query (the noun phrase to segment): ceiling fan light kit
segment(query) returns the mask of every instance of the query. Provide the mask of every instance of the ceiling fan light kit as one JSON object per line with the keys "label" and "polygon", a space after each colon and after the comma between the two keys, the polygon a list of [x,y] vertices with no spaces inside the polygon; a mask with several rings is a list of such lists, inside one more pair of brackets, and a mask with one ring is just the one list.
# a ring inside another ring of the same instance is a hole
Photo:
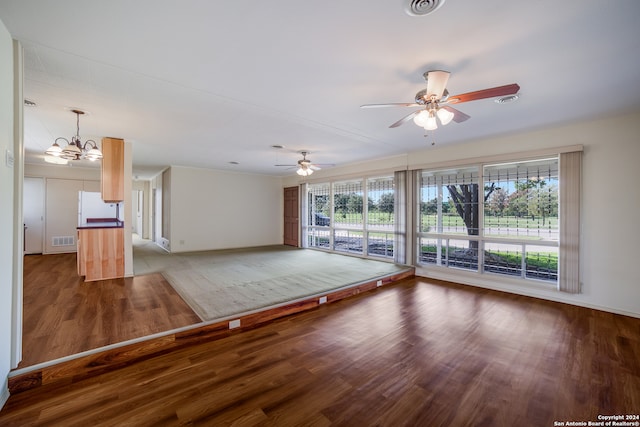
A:
{"label": "ceiling fan light kit", "polygon": [[467,93],[449,96],[449,92],[446,88],[450,74],[449,72],[440,70],[426,71],[423,75],[427,83],[427,88],[420,91],[416,94],[414,103],[365,104],[360,108],[395,107],[422,107],[422,109],[412,112],[389,126],[391,128],[397,127],[412,119],[416,125],[422,127],[426,130],[435,130],[438,126],[436,117],[443,126],[453,121],[460,123],[465,121],[471,117],[450,105],[489,98],[501,97],[495,102],[504,103],[518,99],[519,84],[511,84]]}
{"label": "ceiling fan light kit", "polygon": [[[72,112],[76,114],[77,118],[77,128],[76,135],[72,137],[70,141],[63,137],[56,138],[53,144],[44,153],[48,155],[66,160],[75,160],[86,159],[92,161],[103,159],[103,153],[98,149],[96,141],[88,140],[83,144],[79,135],[79,116],[85,114],[84,111],[73,109]],[[58,143],[60,140],[65,141],[67,144],[63,149]]]}
{"label": "ceiling fan light kit", "polygon": [[301,176],[308,176],[312,174],[313,172],[313,170],[306,165],[300,165],[300,168],[296,170],[296,173]]}
{"label": "ceiling fan light kit", "polygon": [[414,123],[419,126],[424,128],[426,130],[434,130],[438,128],[436,117],[440,122],[443,126],[449,124],[454,117],[453,113],[443,108],[438,108],[436,111],[435,109],[429,110],[421,110],[417,113],[413,119]]}

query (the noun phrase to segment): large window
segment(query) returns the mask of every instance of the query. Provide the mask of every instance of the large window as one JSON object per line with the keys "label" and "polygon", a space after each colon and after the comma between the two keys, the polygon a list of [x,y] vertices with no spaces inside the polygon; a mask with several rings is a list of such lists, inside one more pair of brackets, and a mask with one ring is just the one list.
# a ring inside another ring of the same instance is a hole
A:
{"label": "large window", "polygon": [[556,282],[558,278],[558,248],[559,244],[558,221],[558,158],[512,163],[484,165],[446,170],[423,171],[419,174],[418,239],[418,262],[425,265],[432,265]]}
{"label": "large window", "polygon": [[559,240],[558,217],[559,208],[558,199],[558,158],[535,161],[484,166],[484,234],[485,240],[484,271],[550,281],[558,281],[558,244]]}
{"label": "large window", "polygon": [[394,226],[395,201],[394,182],[394,176],[387,176],[367,179],[367,250],[369,255],[391,258],[394,254],[394,237],[395,233]]}
{"label": "large window", "polygon": [[393,259],[394,255],[395,232],[394,228],[395,218],[395,209],[394,176],[389,176],[347,180],[328,183],[308,184],[307,189],[307,209],[309,218],[305,232],[307,246],[360,255]]}
{"label": "large window", "polygon": [[419,262],[443,266],[478,270],[478,257],[479,211],[478,196],[479,174],[477,166],[452,170],[430,171],[424,171],[420,174],[419,197]]}
{"label": "large window", "polygon": [[303,241],[305,246],[366,257],[373,257],[417,265],[443,276],[456,272],[481,274],[491,278],[503,277],[556,286],[561,292],[580,293],[580,274],[579,261],[580,237],[581,147],[571,146],[557,154],[549,151],[522,159],[499,161],[486,160],[460,166],[400,171],[390,174],[305,184],[307,197],[303,199]]}
{"label": "large window", "polygon": [[333,249],[337,251],[363,254],[363,229],[364,222],[363,215],[365,211],[363,192],[363,181],[361,180],[353,180],[337,182],[333,184],[333,214],[334,242]]}
{"label": "large window", "polygon": [[331,246],[330,221],[331,223],[330,184],[328,183],[308,185],[307,198],[307,211],[309,215],[305,234],[306,242],[305,246],[329,249]]}

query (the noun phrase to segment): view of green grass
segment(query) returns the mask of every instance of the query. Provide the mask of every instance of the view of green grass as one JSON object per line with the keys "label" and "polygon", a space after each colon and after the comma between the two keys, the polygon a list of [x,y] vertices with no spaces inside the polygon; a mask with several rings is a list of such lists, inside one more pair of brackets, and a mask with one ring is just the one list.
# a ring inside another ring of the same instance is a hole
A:
{"label": "view of green grass", "polygon": [[[485,227],[504,228],[528,228],[535,229],[540,227],[545,228],[558,229],[558,217],[544,219],[540,217],[533,219],[529,217],[501,216],[502,217],[485,216],[484,221]],[[465,227],[463,219],[455,213],[443,214],[443,225],[446,227]],[[424,229],[427,227],[435,227],[437,224],[437,214],[421,214],[421,223]]]}
{"label": "view of green grass", "polygon": [[[556,229],[558,225],[558,217],[540,218],[508,216],[485,216],[485,227],[503,228]],[[558,263],[558,254],[554,252],[527,252],[525,261],[529,269],[538,269],[557,273]],[[349,213],[335,213],[333,220],[333,225],[338,228],[363,224],[363,213],[347,212]],[[495,263],[503,263],[518,269],[521,264],[521,254],[507,251],[498,251],[492,250],[485,253],[500,260]],[[393,216],[388,213],[373,210],[368,212],[368,225],[374,225],[393,226]],[[466,227],[462,218],[456,213],[451,212],[443,215],[443,227],[457,227],[460,234],[467,234]],[[421,214],[420,217],[423,231],[433,229],[437,223],[437,214]],[[370,239],[381,240],[389,238],[385,233],[369,233]],[[430,245],[423,245],[421,253],[435,253],[437,247]],[[329,243],[328,237],[316,238],[316,245],[324,246]],[[362,232],[352,232],[341,237],[362,237]],[[525,236],[517,235],[518,239],[537,239],[537,236]],[[449,253],[453,256],[457,248],[450,248]],[[502,235],[498,236],[507,239],[509,235]]]}
{"label": "view of green grass", "polygon": [[[528,266],[535,268],[546,269],[548,270],[557,271],[558,261],[558,254],[551,252],[527,252],[525,261]],[[520,265],[521,261],[521,255],[506,252],[496,251],[491,251],[490,253],[501,258],[506,264]]]}
{"label": "view of green grass", "polygon": [[[350,213],[346,214],[337,214],[334,216],[333,223],[338,226],[343,225],[359,225],[363,224],[363,215],[359,213]],[[392,214],[389,218],[389,214],[380,212],[368,212],[368,225],[393,226],[394,223]]]}
{"label": "view of green grass", "polygon": [[[553,229],[558,229],[558,217],[553,217],[546,218],[538,217],[534,218],[528,217],[502,216],[500,217],[490,216],[485,216],[484,227],[501,228],[529,228],[534,229],[538,228]],[[334,224],[363,224],[363,213],[348,213],[344,214],[338,213],[334,215]],[[383,212],[372,211],[368,213],[368,223],[379,225],[393,225],[393,216]],[[463,219],[456,213],[443,214],[443,225],[447,227],[465,227]],[[421,221],[423,230],[428,227],[435,227],[437,224],[437,214],[421,214]]]}
{"label": "view of green grass", "polygon": [[557,229],[558,225],[558,217],[549,217],[545,218],[539,217],[534,218],[528,217],[502,216],[498,217],[492,216],[484,216],[485,227],[512,227],[535,228],[541,227]]}
{"label": "view of green grass", "polygon": [[[558,265],[558,254],[553,252],[527,252],[525,262],[530,267],[553,271],[557,271]],[[503,263],[520,267],[522,258],[520,254],[515,254],[511,252],[501,251],[487,251],[487,253],[500,258]],[[438,248],[434,245],[421,245],[421,253],[436,253]],[[453,254],[458,248],[449,247],[449,254]]]}
{"label": "view of green grass", "polygon": [[390,232],[391,233],[375,232],[369,232],[368,235],[369,239],[382,240],[393,240],[394,236],[394,234]]}

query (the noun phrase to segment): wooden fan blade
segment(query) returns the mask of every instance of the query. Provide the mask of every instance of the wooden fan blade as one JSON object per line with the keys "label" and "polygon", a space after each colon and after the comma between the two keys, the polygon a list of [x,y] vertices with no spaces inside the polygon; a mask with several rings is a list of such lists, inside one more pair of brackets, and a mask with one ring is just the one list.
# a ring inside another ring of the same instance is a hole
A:
{"label": "wooden fan blade", "polygon": [[391,107],[417,107],[421,106],[420,104],[412,103],[388,103],[384,104],[369,104],[361,105],[360,108],[372,108]]}
{"label": "wooden fan blade", "polygon": [[282,167],[295,167],[299,165],[282,164],[277,164],[273,166]]}
{"label": "wooden fan blade", "polygon": [[409,114],[396,122],[389,126],[389,128],[394,128],[399,126],[410,120],[422,110],[418,110]]}
{"label": "wooden fan blade", "polygon": [[446,102],[449,104],[457,104],[482,99],[503,96],[515,94],[519,91],[520,87],[519,85],[514,83],[508,85],[461,94],[457,95],[453,95],[448,98]]}
{"label": "wooden fan blade", "polygon": [[442,108],[454,114],[454,116],[452,120],[458,123],[464,122],[470,118],[470,116],[466,114],[461,111],[449,106],[443,106],[439,108]]}
{"label": "wooden fan blade", "polygon": [[427,97],[434,95],[437,100],[441,98],[447,85],[450,74],[449,72],[438,70],[433,71],[429,71],[426,76],[427,82]]}

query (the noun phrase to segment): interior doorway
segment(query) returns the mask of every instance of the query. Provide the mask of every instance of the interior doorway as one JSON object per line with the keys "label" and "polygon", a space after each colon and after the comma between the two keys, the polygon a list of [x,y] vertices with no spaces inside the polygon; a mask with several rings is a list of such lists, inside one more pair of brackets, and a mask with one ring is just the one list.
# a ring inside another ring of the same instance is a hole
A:
{"label": "interior doorway", "polygon": [[284,189],[284,244],[297,247],[299,246],[299,191],[298,187],[289,187]]}
{"label": "interior doorway", "polygon": [[29,177],[24,177],[23,186],[23,198],[24,248],[24,254],[43,254],[43,249],[45,204],[45,183],[43,178]]}
{"label": "interior doorway", "polygon": [[152,189],[151,216],[151,235],[150,237],[152,242],[157,242],[156,237],[157,236],[156,232],[157,210],[157,199],[156,201],[157,196],[156,189],[154,188]]}
{"label": "interior doorway", "polygon": [[132,214],[133,219],[132,224],[132,231],[142,237],[143,237],[144,233],[143,224],[143,214],[144,196],[144,192],[140,190],[132,190]]}

